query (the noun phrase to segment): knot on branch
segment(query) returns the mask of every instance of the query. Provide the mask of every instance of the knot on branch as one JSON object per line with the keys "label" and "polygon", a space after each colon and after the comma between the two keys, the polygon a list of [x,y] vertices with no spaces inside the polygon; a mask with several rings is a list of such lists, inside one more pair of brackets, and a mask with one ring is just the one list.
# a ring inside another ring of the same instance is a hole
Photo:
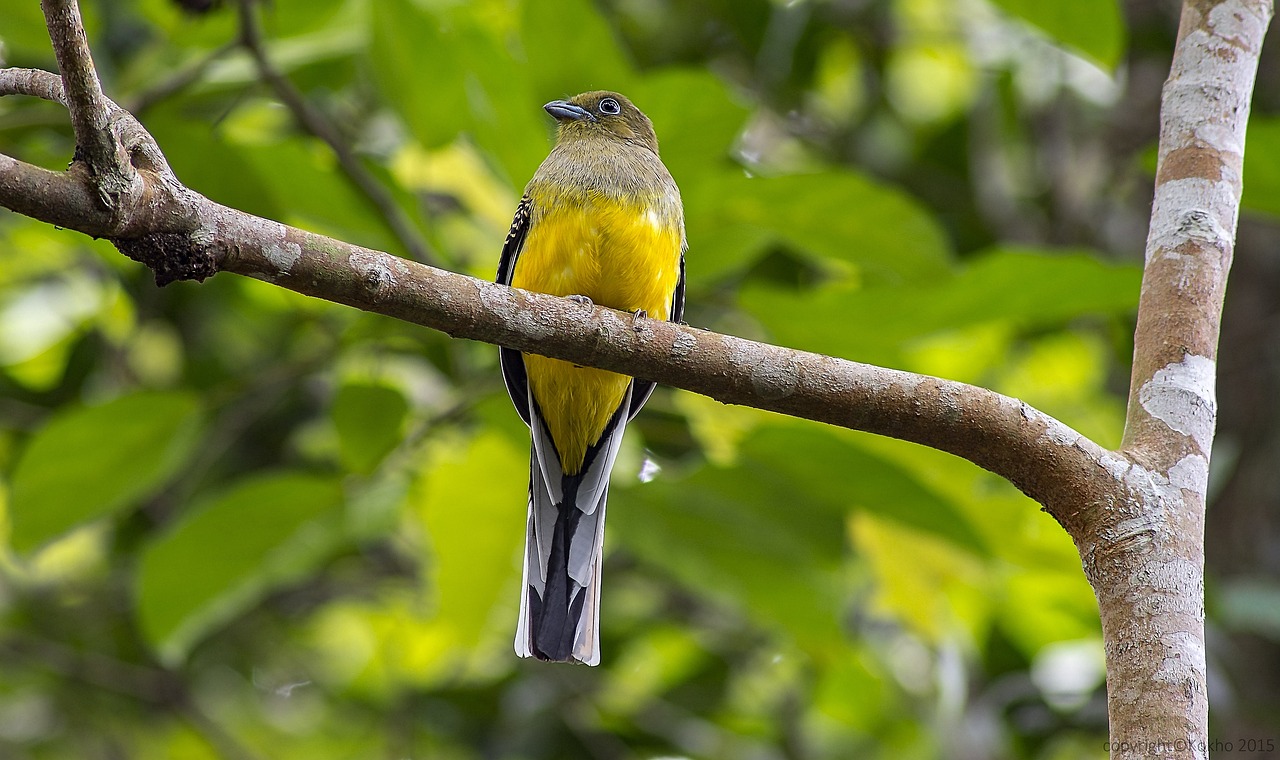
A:
{"label": "knot on branch", "polygon": [[149,233],[138,238],[114,238],[110,241],[127,257],[145,265],[153,271],[156,284],[161,287],[177,280],[194,280],[201,281],[218,271],[215,257],[209,247],[198,245],[189,233]]}

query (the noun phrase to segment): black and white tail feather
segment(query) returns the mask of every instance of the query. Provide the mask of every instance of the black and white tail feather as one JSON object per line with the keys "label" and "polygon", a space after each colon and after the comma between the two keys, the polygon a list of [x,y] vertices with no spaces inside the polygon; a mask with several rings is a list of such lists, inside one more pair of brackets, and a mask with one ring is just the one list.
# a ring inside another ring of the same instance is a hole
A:
{"label": "black and white tail feather", "polygon": [[515,642],[517,655],[555,661],[576,660],[593,666],[599,662],[599,607],[603,540],[609,478],[622,439],[631,399],[630,386],[622,404],[609,422],[600,440],[588,449],[581,473],[567,477],[561,470],[560,459],[534,401],[530,398],[532,436],[529,501],[520,613]]}
{"label": "black and white tail feather", "polygon": [[[521,352],[504,347],[500,349],[500,362],[506,388],[521,418],[530,426],[532,442],[526,544],[524,555],[520,611],[514,647],[518,656],[554,661],[576,661],[591,665],[599,664],[600,599],[603,538],[609,478],[627,425],[654,392],[654,382],[634,379],[597,442],[587,448],[582,466],[576,475],[565,475],[554,443],[530,389]],[[532,212],[529,196],[522,197],[500,258],[497,281],[510,286],[516,258],[524,244]],[[684,310],[684,260],[682,251],[679,277],[669,320],[680,321]]]}

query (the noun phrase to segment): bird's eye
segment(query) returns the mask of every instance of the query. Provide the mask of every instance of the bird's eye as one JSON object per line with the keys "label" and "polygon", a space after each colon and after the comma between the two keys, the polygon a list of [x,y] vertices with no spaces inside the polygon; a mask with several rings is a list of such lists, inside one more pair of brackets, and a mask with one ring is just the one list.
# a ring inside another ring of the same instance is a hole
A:
{"label": "bird's eye", "polygon": [[603,98],[599,104],[599,110],[602,114],[615,115],[620,113],[620,106],[617,100],[610,98]]}

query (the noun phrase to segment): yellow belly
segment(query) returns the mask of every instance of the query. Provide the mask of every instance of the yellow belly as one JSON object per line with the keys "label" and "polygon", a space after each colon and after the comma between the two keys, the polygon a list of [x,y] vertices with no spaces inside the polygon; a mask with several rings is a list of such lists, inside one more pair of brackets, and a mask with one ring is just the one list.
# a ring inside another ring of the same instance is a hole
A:
{"label": "yellow belly", "polygon": [[[599,305],[626,311],[643,310],[653,317],[668,318],[679,275],[681,236],[679,220],[666,217],[645,201],[626,203],[596,198],[582,204],[559,200],[535,215],[514,268],[512,286],[561,296],[584,295]],[[587,447],[598,441],[609,419],[622,402],[630,377],[530,354],[523,355],[529,383],[560,456],[564,473],[573,475],[581,469]]]}

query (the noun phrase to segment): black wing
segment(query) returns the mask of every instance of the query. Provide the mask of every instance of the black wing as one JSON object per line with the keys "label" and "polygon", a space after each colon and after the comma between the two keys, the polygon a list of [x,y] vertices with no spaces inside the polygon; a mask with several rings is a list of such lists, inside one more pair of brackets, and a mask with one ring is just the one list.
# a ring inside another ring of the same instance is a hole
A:
{"label": "black wing", "polygon": [[[523,247],[530,224],[532,201],[526,194],[519,203],[510,229],[503,246],[498,268],[496,281],[501,284],[510,286],[516,260]],[[500,364],[507,391],[518,413],[525,423],[529,424],[531,419],[529,407],[528,382],[524,363],[520,352],[506,347],[500,347]]]}
{"label": "black wing", "polygon": [[[680,322],[683,318],[685,303],[685,263],[684,250],[682,249],[680,254],[679,267],[679,277],[673,296],[671,311],[668,320],[674,322]],[[656,386],[654,382],[646,380],[636,379],[633,386],[631,403],[628,413],[628,420],[633,419],[647,401]]]}

